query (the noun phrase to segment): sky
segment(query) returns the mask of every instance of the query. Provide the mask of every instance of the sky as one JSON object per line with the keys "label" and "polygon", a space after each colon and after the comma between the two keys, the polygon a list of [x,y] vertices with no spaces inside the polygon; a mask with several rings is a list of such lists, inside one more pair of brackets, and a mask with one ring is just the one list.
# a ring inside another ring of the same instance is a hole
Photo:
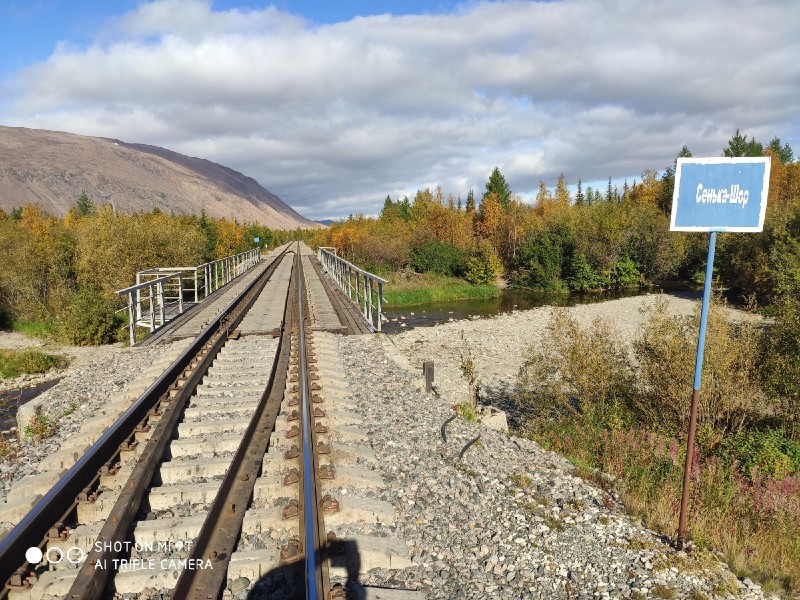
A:
{"label": "sky", "polygon": [[664,170],[686,144],[695,156],[718,156],[736,128],[766,144],[776,135],[800,154],[800,4],[797,0],[618,0],[579,0],[486,2],[426,1],[249,2],[198,0],[0,0],[0,124],[63,131],[155,145],[218,162],[252,177],[312,220],[378,214],[387,194],[396,199],[439,184],[445,193],[465,198],[471,188],[479,198],[492,169],[498,166],[514,192],[531,202],[542,179],[552,189],[562,172],[569,183],[606,187],[607,179],[637,181],[645,169]]}

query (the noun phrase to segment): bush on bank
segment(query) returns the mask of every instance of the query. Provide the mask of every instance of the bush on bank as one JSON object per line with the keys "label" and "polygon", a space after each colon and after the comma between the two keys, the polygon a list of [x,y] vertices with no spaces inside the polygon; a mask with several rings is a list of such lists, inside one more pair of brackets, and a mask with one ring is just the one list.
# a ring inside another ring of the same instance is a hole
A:
{"label": "bush on bank", "polygon": [[[532,349],[519,374],[517,400],[522,413],[521,431],[579,464],[588,478],[594,468],[612,475],[627,506],[650,526],[674,535],[681,489],[689,402],[691,395],[698,320],[669,316],[663,304],[658,304],[633,345],[621,339],[611,326],[601,320],[583,327],[563,311],[556,311],[541,347]],[[719,551],[739,575],[759,579],[767,591],[800,594],[800,439],[796,425],[794,387],[775,386],[775,376],[783,364],[798,364],[800,353],[791,334],[800,318],[796,302],[783,303],[774,323],[765,329],[755,324],[731,322],[723,304],[714,302],[709,318],[699,413],[690,512],[690,536],[699,545]]]}
{"label": "bush on bank", "polygon": [[30,204],[16,210],[9,215],[0,210],[0,254],[3,258],[3,267],[0,271],[0,327],[12,326],[36,334],[51,333],[70,343],[97,344],[114,341],[123,324],[111,314],[125,303],[113,293],[134,283],[136,271],[162,266],[195,265],[249,249],[255,236],[271,246],[301,236],[300,232],[273,232],[262,226],[200,216],[168,215],[156,210],[147,213],[121,214],[106,206],[95,208],[88,198],[82,198],[77,207],[59,219]]}

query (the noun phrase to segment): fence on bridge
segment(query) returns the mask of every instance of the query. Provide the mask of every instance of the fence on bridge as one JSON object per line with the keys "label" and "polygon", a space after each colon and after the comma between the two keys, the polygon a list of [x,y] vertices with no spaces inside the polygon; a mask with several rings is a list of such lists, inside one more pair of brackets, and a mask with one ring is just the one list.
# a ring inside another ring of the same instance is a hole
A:
{"label": "fence on bridge", "polygon": [[362,314],[374,330],[380,332],[383,318],[382,309],[385,303],[383,299],[383,286],[387,281],[373,274],[363,270],[337,255],[335,247],[318,247],[318,257],[324,269],[348,297],[358,305]]}
{"label": "fence on bridge", "polygon": [[193,306],[255,265],[260,259],[260,248],[255,248],[248,251],[192,267],[160,267],[138,272],[136,276],[136,284],[115,292],[120,296],[127,297],[128,325],[131,345],[136,342],[136,327],[148,328],[151,333],[182,312],[189,306]]}

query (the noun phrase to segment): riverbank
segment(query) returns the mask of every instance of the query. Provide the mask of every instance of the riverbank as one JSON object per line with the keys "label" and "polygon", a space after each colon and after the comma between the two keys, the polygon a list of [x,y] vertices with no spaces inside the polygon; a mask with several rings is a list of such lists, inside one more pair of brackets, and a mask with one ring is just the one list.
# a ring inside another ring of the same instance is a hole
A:
{"label": "riverbank", "polygon": [[[532,441],[455,418],[452,405],[460,400],[459,375],[462,330],[474,355],[482,381],[501,382],[515,378],[518,362],[512,348],[524,348],[553,309],[548,308],[485,319],[420,328],[389,337],[355,336],[338,338],[351,388],[361,411],[389,490],[380,497],[394,503],[398,514],[396,536],[404,538],[412,554],[412,566],[404,571],[371,572],[367,584],[418,588],[432,598],[472,598],[483,600],[498,598],[765,598],[758,585],[741,581],[712,554],[679,552],[637,518],[624,514],[616,496],[579,477],[573,464]],[[574,308],[579,312],[624,312],[624,318],[638,318],[638,304],[648,302],[644,297]],[[421,361],[435,359],[437,392],[426,395],[422,390]],[[691,315],[692,302],[674,309]]]}
{"label": "riverbank", "polygon": [[[489,318],[456,321],[411,329],[391,337],[403,354],[416,369],[425,360],[434,360],[436,364],[436,383],[441,392],[460,402],[468,396],[468,386],[460,371],[461,355],[468,347],[474,356],[479,381],[486,397],[507,393],[516,378],[530,345],[540,343],[556,307],[546,306],[529,310],[503,313]],[[667,301],[669,314],[690,317],[698,305],[698,300],[662,294],[646,294],[638,296],[561,308],[585,327],[597,318],[608,319],[618,330],[622,339],[633,340],[647,319],[647,311],[653,308],[660,297]],[[741,318],[756,318],[741,311],[734,311]]]}
{"label": "riverbank", "polygon": [[[446,323],[432,327],[412,329],[391,337],[406,369],[419,373],[423,361],[434,360],[436,393],[450,405],[465,401],[469,395],[467,383],[461,372],[462,357],[470,357],[474,364],[483,400],[511,409],[511,422],[516,434],[533,439],[572,458],[580,474],[610,490],[610,481],[630,512],[666,536],[675,536],[675,501],[680,495],[682,439],[665,439],[654,426],[619,423],[604,426],[589,419],[558,422],[546,418],[542,430],[529,428],[538,415],[518,412],[512,400],[518,373],[532,346],[540,347],[549,337],[554,307],[500,315],[494,318]],[[764,583],[764,591],[782,595],[796,593],[796,555],[792,556],[792,539],[796,539],[796,527],[786,525],[798,511],[797,498],[791,491],[800,481],[788,472],[749,482],[747,475],[726,466],[726,455],[712,456],[702,453],[696,502],[698,512],[692,519],[692,537],[708,555],[726,560],[739,576],[742,583],[752,589],[754,578]],[[690,317],[698,309],[699,301],[667,295],[654,294],[562,309],[583,328],[600,318],[619,333],[615,338],[632,343],[648,321],[650,311],[663,301],[670,316]],[[770,493],[779,511],[765,521],[759,516],[769,508],[758,504],[759,494]],[[761,316],[726,308],[731,321],[762,321]],[[653,487],[650,480],[660,482],[659,472],[669,481]],[[687,391],[691,386],[691,372],[686,371]],[[674,445],[676,457],[663,454]],[[724,494],[731,490],[735,503]],[[787,493],[769,491],[775,486]],[[753,515],[747,512],[753,500]],[[769,436],[753,437],[760,441]]]}

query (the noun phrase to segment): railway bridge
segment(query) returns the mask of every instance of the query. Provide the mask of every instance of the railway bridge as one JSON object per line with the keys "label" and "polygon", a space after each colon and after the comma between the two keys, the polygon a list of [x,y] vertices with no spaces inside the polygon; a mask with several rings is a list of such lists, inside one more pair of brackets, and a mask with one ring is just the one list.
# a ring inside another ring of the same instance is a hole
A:
{"label": "railway bridge", "polygon": [[[372,568],[402,568],[411,564],[405,540],[374,532],[395,521],[394,506],[372,493],[384,486],[360,413],[349,397],[334,336],[370,334],[381,327],[381,281],[342,261],[320,254],[326,265],[303,243],[290,243],[248,262],[231,263],[230,282],[182,313],[167,319],[162,298],[159,327],[141,343],[175,345],[174,354],[150,371],[152,381],[109,401],[102,413],[90,419],[39,465],[39,473],[14,487],[0,513],[0,522],[16,524],[0,542],[0,568],[4,596],[14,600],[54,597],[77,599],[141,595],[145,589],[175,598],[227,598],[257,583],[263,598],[346,598],[360,577]],[[143,315],[140,290],[149,285],[145,310],[153,324],[157,310],[156,291],[171,275],[161,275],[126,291],[132,323]],[[367,589],[367,598],[421,598],[416,591]]]}
{"label": "railway bridge", "polygon": [[[32,451],[0,502],[0,595],[16,600],[60,598],[277,600],[298,598],[412,600],[536,598],[547,599],[665,597],[764,600],[760,588],[747,578],[740,582],[724,564],[673,549],[665,539],[622,510],[612,491],[581,478],[574,465],[525,438],[456,415],[467,338],[487,370],[493,362],[507,372],[536,325],[536,316],[519,313],[488,320],[450,323],[389,337],[372,333],[380,327],[382,282],[329,254],[293,242],[259,257],[242,256],[188,270],[190,301],[176,309],[167,299],[173,271],[159,271],[140,281],[128,311],[140,325],[133,338],[144,348],[115,349],[129,358],[89,382],[96,398],[81,404],[69,425]],[[438,388],[425,393],[419,366],[435,358]],[[58,385],[40,397],[59,406]],[[64,378],[73,386],[82,384],[80,372]],[[0,476],[10,473],[2,462]]]}

